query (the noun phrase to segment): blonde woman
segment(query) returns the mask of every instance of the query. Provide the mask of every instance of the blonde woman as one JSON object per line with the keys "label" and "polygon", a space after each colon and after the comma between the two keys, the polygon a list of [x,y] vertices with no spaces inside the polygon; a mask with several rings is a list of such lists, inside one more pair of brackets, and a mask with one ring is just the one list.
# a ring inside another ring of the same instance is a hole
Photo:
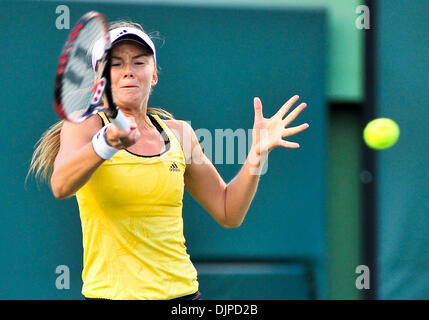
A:
{"label": "blonde woman", "polygon": [[[175,119],[166,111],[147,107],[151,91],[158,82],[155,45],[138,24],[126,22],[112,24],[110,32],[113,45],[111,74],[112,90],[116,104],[130,122],[131,130],[122,131],[113,126],[105,115],[94,116],[82,123],[60,122],[48,130],[42,137],[33,157],[30,172],[49,181],[55,198],[62,199],[75,195],[79,206],[83,236],[84,258],[82,295],[88,299],[200,299],[196,270],[187,253],[183,234],[182,203],[184,188],[207,210],[220,225],[227,228],[238,228],[243,221],[257,189],[259,178],[258,171],[266,160],[266,156],[274,147],[299,148],[298,144],[283,139],[307,129],[308,123],[293,127],[287,127],[307,105],[303,102],[286,116],[299,97],[295,96],[285,103],[272,118],[263,118],[261,100],[254,98],[254,117],[252,146],[245,163],[232,181],[226,184],[211,162],[205,157],[194,131],[187,122]],[[94,68],[97,62],[94,52]]]}

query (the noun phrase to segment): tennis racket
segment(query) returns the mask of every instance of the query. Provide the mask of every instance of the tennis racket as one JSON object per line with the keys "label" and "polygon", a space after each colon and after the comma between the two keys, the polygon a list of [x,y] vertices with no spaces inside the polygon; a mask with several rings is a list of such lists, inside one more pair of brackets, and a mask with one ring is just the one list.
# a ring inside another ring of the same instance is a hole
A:
{"label": "tennis racket", "polygon": [[[127,130],[130,128],[127,120],[123,114],[115,105],[111,89],[110,77],[111,57],[111,43],[108,31],[107,22],[106,18],[100,13],[92,11],[82,16],[71,32],[65,44],[60,57],[55,79],[54,90],[54,106],[56,111],[61,118],[75,123],[80,123],[98,112],[104,111],[108,116],[116,127],[121,130]],[[93,70],[92,61],[92,50],[96,43],[100,44],[100,39],[104,39],[104,51],[95,71]]]}

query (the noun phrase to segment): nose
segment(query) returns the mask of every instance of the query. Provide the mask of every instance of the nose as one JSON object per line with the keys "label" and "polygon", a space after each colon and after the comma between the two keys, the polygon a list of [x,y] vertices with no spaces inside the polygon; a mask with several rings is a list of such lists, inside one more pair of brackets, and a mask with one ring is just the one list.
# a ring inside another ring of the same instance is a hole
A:
{"label": "nose", "polygon": [[134,74],[131,67],[130,68],[130,63],[129,65],[128,63],[124,65],[123,76],[123,78],[134,78]]}

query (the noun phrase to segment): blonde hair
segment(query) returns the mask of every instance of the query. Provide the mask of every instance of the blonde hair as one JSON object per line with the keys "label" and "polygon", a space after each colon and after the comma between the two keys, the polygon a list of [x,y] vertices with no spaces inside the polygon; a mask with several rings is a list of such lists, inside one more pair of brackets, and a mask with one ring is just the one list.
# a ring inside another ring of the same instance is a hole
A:
{"label": "blonde hair", "polygon": [[33,173],[36,181],[40,181],[48,183],[53,171],[53,165],[60,146],[60,139],[61,129],[64,119],[52,125],[47,131],[45,131],[35,145],[35,150],[32,157],[30,165],[29,170],[26,177],[25,182],[27,182],[28,178]]}
{"label": "blonde hair", "polygon": [[[37,182],[38,181],[49,183],[53,171],[54,163],[60,147],[60,138],[61,130],[64,120],[61,120],[53,125],[46,131],[42,135],[35,145],[35,150],[33,154],[25,182],[27,182],[29,176],[33,174]],[[109,26],[109,30],[120,27],[130,27],[137,28],[144,31],[141,25],[134,22],[123,20],[113,21]],[[173,115],[167,111],[161,108],[155,108],[147,107],[147,113],[155,114],[168,119],[174,119]],[[155,72],[158,72],[158,68],[155,65]]]}

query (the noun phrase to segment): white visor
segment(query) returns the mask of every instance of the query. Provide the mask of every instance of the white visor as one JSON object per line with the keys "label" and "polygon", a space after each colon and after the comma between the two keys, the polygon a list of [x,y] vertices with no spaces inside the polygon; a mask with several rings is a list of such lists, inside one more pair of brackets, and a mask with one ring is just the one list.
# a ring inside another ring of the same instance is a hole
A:
{"label": "white visor", "polygon": [[[120,27],[109,31],[109,35],[112,45],[118,40],[123,37],[132,35],[137,37],[140,41],[136,39],[130,38],[133,40],[141,42],[148,45],[152,51],[154,59],[155,65],[157,64],[156,57],[156,52],[155,47],[152,41],[148,35],[139,29],[127,27]],[[99,60],[103,58],[105,44],[103,37],[102,39],[97,40],[92,50],[92,65],[94,71],[96,66],[96,65]]]}

